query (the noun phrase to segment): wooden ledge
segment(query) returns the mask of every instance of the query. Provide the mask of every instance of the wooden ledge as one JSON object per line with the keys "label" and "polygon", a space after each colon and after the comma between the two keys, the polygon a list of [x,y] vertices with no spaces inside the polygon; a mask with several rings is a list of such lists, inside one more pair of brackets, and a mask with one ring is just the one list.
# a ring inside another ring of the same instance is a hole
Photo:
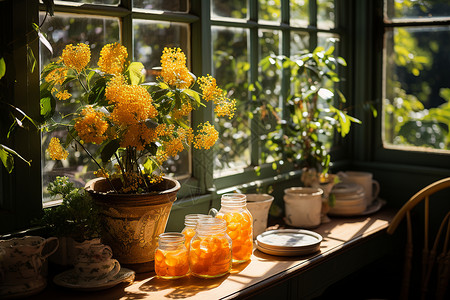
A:
{"label": "wooden ledge", "polygon": [[[51,281],[45,291],[37,295],[37,299],[185,299],[225,299],[250,298],[264,292],[265,297],[272,292],[281,300],[284,295],[278,294],[279,288],[283,289],[281,293],[286,292],[283,283],[294,280],[298,284],[295,291],[288,291],[288,293],[307,298],[313,295],[320,295],[323,289],[361,267],[371,262],[386,251],[377,239],[370,246],[366,242],[372,240],[377,236],[386,239],[386,229],[396,212],[384,208],[376,214],[362,217],[342,218],[332,218],[331,222],[323,224],[312,230],[322,235],[323,239],[319,252],[308,256],[298,257],[283,257],[267,255],[255,249],[250,262],[236,266],[229,275],[214,279],[203,279],[192,277],[188,277],[175,280],[166,280],[155,278],[154,273],[138,274],[133,284],[123,283],[107,290],[91,292],[84,292],[57,287]],[[344,267],[338,267],[341,262]],[[316,280],[318,275],[320,279]]]}

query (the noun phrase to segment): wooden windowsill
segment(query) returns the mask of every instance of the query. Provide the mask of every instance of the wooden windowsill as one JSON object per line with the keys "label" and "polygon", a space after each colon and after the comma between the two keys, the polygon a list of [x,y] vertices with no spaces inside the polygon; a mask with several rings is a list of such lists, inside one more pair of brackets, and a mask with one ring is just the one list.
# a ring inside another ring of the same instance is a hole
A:
{"label": "wooden windowsill", "polygon": [[[246,298],[271,289],[288,280],[295,280],[303,276],[315,276],[320,272],[321,282],[318,286],[310,285],[301,289],[300,293],[306,295],[320,294],[321,290],[346,275],[354,269],[346,264],[342,274],[337,273],[330,276],[320,270],[328,263],[336,264],[339,258],[349,255],[354,256],[351,260],[356,264],[363,264],[370,258],[383,254],[382,247],[363,247],[364,243],[377,236],[387,236],[385,231],[395,212],[384,208],[375,214],[363,217],[341,218],[332,218],[331,222],[323,224],[312,230],[322,235],[323,239],[319,252],[308,256],[300,257],[283,257],[267,255],[255,249],[250,262],[235,267],[229,275],[214,279],[202,279],[190,277],[174,280],[165,280],[156,278],[153,273],[137,274],[134,284],[122,283],[107,290],[91,292],[82,292],[59,287],[50,282],[48,287],[36,297],[40,299],[181,299],[223,299]],[[364,256],[356,252],[360,247]],[[373,249],[373,254],[369,253],[367,249]]]}

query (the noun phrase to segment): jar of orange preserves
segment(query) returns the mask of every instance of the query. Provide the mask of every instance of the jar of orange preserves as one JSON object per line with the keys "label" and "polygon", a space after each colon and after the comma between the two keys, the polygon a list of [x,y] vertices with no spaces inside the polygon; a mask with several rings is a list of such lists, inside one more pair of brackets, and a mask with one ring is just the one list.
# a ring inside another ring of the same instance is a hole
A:
{"label": "jar of orange preserves", "polygon": [[250,260],[253,249],[253,218],[246,206],[246,194],[231,193],[222,195],[221,202],[221,209],[215,214],[216,218],[225,220],[227,224],[227,234],[232,240],[232,253],[233,263],[242,263]]}
{"label": "jar of orange preserves", "polygon": [[169,279],[174,279],[186,276],[189,272],[189,263],[188,250],[185,246],[185,236],[181,233],[172,232],[168,233],[163,233],[159,235],[158,246],[155,251],[155,272],[160,278]]}
{"label": "jar of orange preserves", "polygon": [[211,215],[201,214],[189,214],[185,216],[184,226],[185,225],[184,229],[182,231],[185,237],[185,245],[188,250],[189,248],[190,242],[196,232],[197,223],[199,219],[204,218],[212,218],[212,216]]}
{"label": "jar of orange preserves", "polygon": [[205,218],[198,221],[196,229],[196,233],[192,239],[190,244],[189,259],[191,274],[198,277],[211,278],[222,276],[230,272],[232,264],[231,249],[232,242],[230,238],[226,233],[226,221],[214,218]]}

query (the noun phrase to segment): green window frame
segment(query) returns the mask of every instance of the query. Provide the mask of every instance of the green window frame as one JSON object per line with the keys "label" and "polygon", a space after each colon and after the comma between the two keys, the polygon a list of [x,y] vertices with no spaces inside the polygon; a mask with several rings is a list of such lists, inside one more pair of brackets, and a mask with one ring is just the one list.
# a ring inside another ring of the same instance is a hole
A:
{"label": "green window frame", "polygon": [[[279,30],[282,34],[280,54],[290,55],[290,32],[299,32],[309,36],[310,50],[314,49],[318,41],[318,36],[324,33],[337,35],[341,39],[338,50],[341,55],[351,61],[351,39],[349,28],[350,24],[349,13],[352,1],[334,0],[335,14],[335,28],[319,28],[318,23],[318,5],[322,0],[310,1],[308,10],[309,18],[307,25],[291,22],[289,0],[275,1],[280,3],[280,22],[263,22],[258,19],[259,0],[247,0],[248,18],[243,21],[238,21],[227,19],[216,19],[211,17],[211,1],[191,0],[188,12],[146,11],[132,9],[132,0],[120,0],[119,6],[109,6],[91,4],[73,5],[69,2],[56,1],[55,13],[69,13],[105,17],[118,17],[121,21],[121,41],[133,54],[133,19],[182,23],[190,27],[190,47],[188,57],[191,62],[191,69],[196,74],[212,74],[212,58],[211,27],[216,26],[248,29],[250,33],[248,42],[249,70],[249,82],[255,82],[258,76],[259,50],[259,32],[263,30]],[[31,168],[18,162],[12,176],[3,170],[1,175],[0,228],[2,233],[29,228],[31,220],[38,215],[42,208],[42,201],[38,195],[42,195],[42,184],[40,146],[40,135],[36,130],[16,133],[14,146],[23,156],[33,161]],[[174,209],[184,209],[198,203],[207,203],[208,207],[217,194],[247,185],[255,187],[255,181],[270,184],[280,179],[280,170],[276,171],[269,165],[262,166],[260,176],[256,174],[254,167],[259,165],[259,147],[257,139],[252,139],[250,161],[250,165],[243,172],[214,179],[213,158],[212,153],[204,154],[192,149],[192,177],[183,181],[183,188],[178,197],[185,198],[175,204]],[[33,117],[39,117],[39,72],[30,73],[27,69],[27,47],[35,53],[39,53],[39,45],[36,33],[31,30],[32,23],[39,24],[39,11],[45,11],[44,4],[37,1],[15,0],[2,3],[2,8],[7,8],[10,17],[3,19],[2,24],[11,28],[8,34],[26,36],[28,40],[17,42],[13,50],[15,73],[20,75],[14,90],[13,104],[21,108]],[[337,165],[348,157],[349,143],[339,143],[332,155]],[[193,114],[193,124],[212,119],[212,111]],[[350,102],[352,98],[350,80],[347,80],[343,89]],[[292,167],[287,166],[282,171],[281,178],[293,177]],[[352,72],[349,67],[344,75],[350,79]],[[283,78],[281,83],[285,88],[289,83]],[[294,172],[294,177],[299,176],[299,172]],[[26,184],[22,179],[27,177]]]}

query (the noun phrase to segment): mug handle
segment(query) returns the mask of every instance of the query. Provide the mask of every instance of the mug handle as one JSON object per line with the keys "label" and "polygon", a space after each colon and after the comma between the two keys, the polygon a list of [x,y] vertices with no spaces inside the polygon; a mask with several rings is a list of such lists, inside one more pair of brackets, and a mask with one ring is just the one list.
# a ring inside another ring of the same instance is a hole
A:
{"label": "mug handle", "polygon": [[378,196],[380,191],[380,186],[378,181],[374,180],[372,180],[372,190],[373,188],[372,195],[372,201],[376,199],[377,199]]}
{"label": "mug handle", "polygon": [[55,247],[46,254],[44,255],[42,255],[42,259],[44,260],[51,255],[58,249],[59,245],[59,239],[56,237],[49,237],[51,238],[47,238],[44,243],[45,243],[44,247],[44,249],[46,245],[52,242],[55,242]]}
{"label": "mug handle", "polygon": [[111,280],[112,278],[118,274],[121,268],[120,264],[117,259],[112,259],[112,262],[113,260],[115,265],[114,267],[111,271],[107,276],[106,278],[107,280]]}
{"label": "mug handle", "polygon": [[219,213],[218,212],[215,208],[211,208],[208,213],[210,215],[213,217],[217,217],[215,216]]}

